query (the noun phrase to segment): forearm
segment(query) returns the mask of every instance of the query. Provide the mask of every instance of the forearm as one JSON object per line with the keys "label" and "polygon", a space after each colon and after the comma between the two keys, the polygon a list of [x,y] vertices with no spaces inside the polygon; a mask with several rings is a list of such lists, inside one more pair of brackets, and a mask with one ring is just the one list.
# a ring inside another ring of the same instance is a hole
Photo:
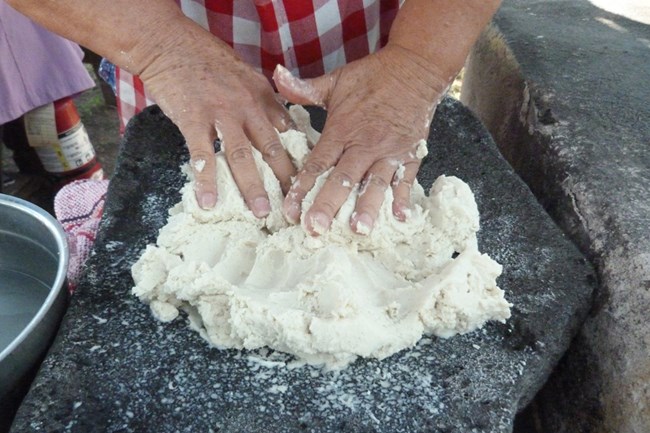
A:
{"label": "forearm", "polygon": [[142,1],[120,0],[77,0],[55,1],[31,0],[7,0],[8,4],[48,29],[88,48],[130,72],[138,75],[150,63],[184,26],[191,25],[174,2],[170,0],[152,0]]}
{"label": "forearm", "polygon": [[413,52],[423,68],[427,68],[448,84],[462,67],[471,48],[500,5],[501,0],[406,0],[395,20],[389,36],[389,46],[396,46]]}

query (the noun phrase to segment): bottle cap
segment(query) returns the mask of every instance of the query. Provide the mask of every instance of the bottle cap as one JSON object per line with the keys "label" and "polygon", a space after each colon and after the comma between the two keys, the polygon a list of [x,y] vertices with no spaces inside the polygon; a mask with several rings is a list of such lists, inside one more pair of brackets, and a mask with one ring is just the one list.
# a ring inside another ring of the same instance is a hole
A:
{"label": "bottle cap", "polygon": [[59,135],[69,130],[78,124],[81,120],[73,100],[69,97],[65,97],[54,102],[56,128]]}

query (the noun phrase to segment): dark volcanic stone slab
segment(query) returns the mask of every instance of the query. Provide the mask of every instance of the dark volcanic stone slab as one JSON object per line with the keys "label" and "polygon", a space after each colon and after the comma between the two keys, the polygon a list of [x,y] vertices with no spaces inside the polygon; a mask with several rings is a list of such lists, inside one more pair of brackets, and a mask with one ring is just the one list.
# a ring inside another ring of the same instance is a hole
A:
{"label": "dark volcanic stone slab", "polygon": [[341,372],[324,373],[312,367],[288,368],[277,362],[258,361],[260,354],[210,348],[181,318],[166,325],[153,319],[148,308],[131,295],[130,268],[147,244],[154,242],[159,228],[165,224],[168,209],[179,200],[178,188],[185,182],[177,165],[188,157],[180,133],[156,108],[150,108],[133,120],[127,129],[115,178],[111,183],[102,226],[85,276],[73,299],[57,339],[15,421],[14,431],[195,432],[511,432],[514,416],[540,388],[582,322],[591,302],[593,283],[592,270],[572,244],[561,233],[500,155],[481,124],[459,103],[446,99],[438,109],[429,139],[430,153],[418,177],[427,188],[439,174],[455,175],[467,181],[476,195],[481,213],[480,248],[505,266],[499,283],[514,306],[512,318],[505,325],[491,323],[479,331],[449,339],[423,339],[417,346],[382,361],[360,360]]}

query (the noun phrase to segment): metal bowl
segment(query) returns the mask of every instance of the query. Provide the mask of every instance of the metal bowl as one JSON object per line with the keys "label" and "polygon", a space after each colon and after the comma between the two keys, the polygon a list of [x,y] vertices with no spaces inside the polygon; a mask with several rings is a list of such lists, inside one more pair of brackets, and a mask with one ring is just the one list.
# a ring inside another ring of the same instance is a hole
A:
{"label": "metal bowl", "polygon": [[21,388],[27,388],[26,377],[42,359],[57,330],[67,302],[66,272],[68,267],[69,253],[65,234],[57,221],[44,210],[28,202],[8,195],[0,194],[0,406],[12,406],[16,399],[21,397]]}

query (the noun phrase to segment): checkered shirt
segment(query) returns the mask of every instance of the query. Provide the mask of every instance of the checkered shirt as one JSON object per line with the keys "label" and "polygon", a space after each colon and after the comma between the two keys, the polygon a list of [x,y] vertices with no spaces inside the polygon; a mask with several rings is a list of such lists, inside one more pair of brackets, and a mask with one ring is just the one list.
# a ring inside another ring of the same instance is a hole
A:
{"label": "checkered shirt", "polygon": [[[296,75],[305,78],[319,76],[347,63],[376,51],[387,42],[390,27],[401,4],[401,0],[176,0],[184,14],[234,48],[238,55],[270,79],[277,64],[282,64]],[[154,102],[147,93],[140,79],[123,70],[116,69],[116,78],[120,127],[122,131],[130,118]]]}

